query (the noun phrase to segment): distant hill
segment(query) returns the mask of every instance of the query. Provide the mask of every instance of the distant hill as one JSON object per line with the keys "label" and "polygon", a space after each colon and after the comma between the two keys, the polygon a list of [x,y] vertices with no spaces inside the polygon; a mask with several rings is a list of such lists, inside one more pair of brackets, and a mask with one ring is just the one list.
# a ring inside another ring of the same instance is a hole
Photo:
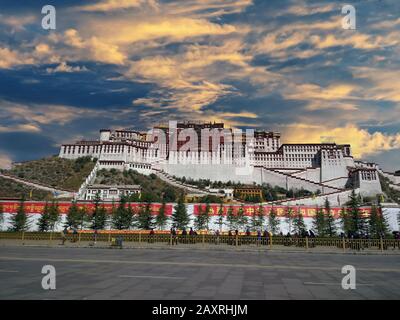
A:
{"label": "distant hill", "polygon": [[37,182],[43,184],[56,188],[65,190],[78,191],[81,185],[94,167],[95,163],[90,157],[85,157],[74,160],[64,159],[55,156],[47,158],[20,163],[13,166],[12,170],[2,170],[4,173],[28,180],[33,182]]}
{"label": "distant hill", "polygon": [[0,198],[20,198],[25,197],[25,199],[30,200],[30,195],[32,190],[32,200],[48,200],[52,199],[52,193],[32,188],[23,184],[7,179],[0,177]]}

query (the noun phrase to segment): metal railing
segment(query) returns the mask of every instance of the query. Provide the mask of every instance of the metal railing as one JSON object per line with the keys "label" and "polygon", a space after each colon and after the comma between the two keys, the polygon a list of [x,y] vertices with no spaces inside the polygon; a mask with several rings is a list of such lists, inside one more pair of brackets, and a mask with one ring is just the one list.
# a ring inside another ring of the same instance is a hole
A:
{"label": "metal railing", "polygon": [[109,232],[101,232],[96,234],[92,232],[80,232],[76,234],[70,233],[66,234],[64,240],[61,232],[0,232],[0,241],[5,240],[15,240],[24,243],[28,241],[36,241],[63,242],[74,243],[78,244],[85,243],[106,243],[110,245],[116,242],[116,239],[123,243],[129,244],[132,243],[144,244],[177,245],[211,245],[240,247],[240,246],[265,248],[270,249],[288,248],[309,250],[315,248],[336,248],[344,251],[379,250],[383,251],[388,250],[400,249],[400,239],[360,239],[338,238],[299,238],[279,236],[265,237],[238,235],[211,235],[207,234],[191,235],[151,234],[144,232],[121,233]]}

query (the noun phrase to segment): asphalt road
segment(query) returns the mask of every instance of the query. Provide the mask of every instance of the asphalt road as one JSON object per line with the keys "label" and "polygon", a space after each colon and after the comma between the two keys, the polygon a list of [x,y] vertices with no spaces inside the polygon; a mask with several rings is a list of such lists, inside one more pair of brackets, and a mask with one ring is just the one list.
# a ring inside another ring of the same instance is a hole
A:
{"label": "asphalt road", "polygon": [[[269,252],[249,252],[190,250],[142,249],[51,248],[28,247],[0,247],[0,299],[170,299],[174,300],[191,299],[359,299],[400,299],[400,256],[289,253]],[[340,284],[344,275],[340,272],[344,265],[353,265],[356,269],[356,289],[344,290]],[[44,276],[41,272],[43,265],[53,265],[56,271],[56,290],[44,290],[41,285]]]}

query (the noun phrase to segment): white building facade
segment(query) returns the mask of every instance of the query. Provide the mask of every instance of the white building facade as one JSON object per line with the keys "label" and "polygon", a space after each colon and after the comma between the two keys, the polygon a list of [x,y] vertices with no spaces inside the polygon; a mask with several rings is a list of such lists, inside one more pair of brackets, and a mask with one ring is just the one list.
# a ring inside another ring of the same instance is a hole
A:
{"label": "white building facade", "polygon": [[225,128],[224,123],[211,123],[177,122],[171,121],[168,126],[159,125],[147,132],[132,130],[101,130],[99,140],[93,141],[81,141],[62,145],[59,156],[63,158],[74,159],[86,156],[98,159],[99,168],[126,170],[132,169],[144,174],[156,172],[164,172],[171,175],[195,179],[209,179],[213,181],[250,183],[278,185],[287,188],[302,188],[327,194],[346,190],[350,188],[357,189],[365,196],[371,196],[382,193],[378,172],[380,168],[375,164],[370,164],[354,160],[351,154],[351,146],[347,144],[321,143],[281,144],[281,134],[264,130],[249,130],[245,133],[237,129]]}

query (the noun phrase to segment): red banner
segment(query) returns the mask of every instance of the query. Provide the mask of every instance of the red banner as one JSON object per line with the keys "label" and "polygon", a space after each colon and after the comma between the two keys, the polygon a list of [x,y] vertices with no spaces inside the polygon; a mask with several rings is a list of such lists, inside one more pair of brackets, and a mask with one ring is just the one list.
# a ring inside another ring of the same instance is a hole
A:
{"label": "red banner", "polygon": [[[24,204],[25,213],[30,214],[41,214],[43,211],[45,206],[45,202],[33,201],[26,201]],[[2,205],[4,213],[16,213],[21,203],[17,201],[0,201],[0,205]],[[71,205],[71,202],[59,202],[58,205],[60,214],[67,214],[69,209]],[[94,203],[84,202],[78,202],[77,204],[80,209],[86,208],[87,212],[90,213],[94,207]],[[151,203],[151,210],[152,214],[157,214],[161,208],[162,204],[158,203]],[[131,203],[130,205],[134,211],[138,211],[140,208],[145,206],[147,204],[141,203]],[[173,204],[166,204],[166,215],[172,215]],[[112,207],[112,203],[102,203],[101,206],[105,205],[104,206],[110,214]],[[116,203],[114,207],[118,207],[118,203]],[[52,205],[49,202],[48,205]]]}
{"label": "red banner", "polygon": [[[278,217],[284,217],[286,212],[288,208],[292,209],[294,215],[298,213],[299,209],[303,217],[314,217],[316,213],[316,207],[304,206],[268,206],[262,206],[265,215],[269,215],[272,208],[274,209]],[[245,216],[252,216],[254,212],[257,214],[259,210],[259,205],[231,205],[233,206],[225,205],[222,206],[223,215],[227,215],[229,209],[231,208],[234,214],[238,212],[240,208],[242,208]],[[221,208],[220,204],[210,204],[210,215],[218,215]],[[331,207],[331,213],[334,218],[339,218],[342,207]],[[206,204],[194,204],[194,213],[196,216],[199,212],[200,205],[204,213],[206,209]],[[363,207],[359,209],[364,215],[369,215],[372,207]]]}

